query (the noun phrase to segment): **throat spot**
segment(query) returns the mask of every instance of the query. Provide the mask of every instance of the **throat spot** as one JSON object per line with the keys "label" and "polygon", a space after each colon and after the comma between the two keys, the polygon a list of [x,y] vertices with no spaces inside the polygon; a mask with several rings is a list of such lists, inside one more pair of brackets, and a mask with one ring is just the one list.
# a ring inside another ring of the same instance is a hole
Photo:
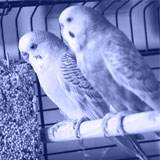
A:
{"label": "throat spot", "polygon": [[39,55],[34,56],[35,59],[41,59],[43,58]]}

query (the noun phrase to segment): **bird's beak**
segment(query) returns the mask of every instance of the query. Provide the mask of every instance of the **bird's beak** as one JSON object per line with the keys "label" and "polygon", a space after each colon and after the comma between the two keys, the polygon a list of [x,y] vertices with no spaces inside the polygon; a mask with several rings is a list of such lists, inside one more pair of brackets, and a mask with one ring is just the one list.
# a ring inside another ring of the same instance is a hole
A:
{"label": "bird's beak", "polygon": [[26,52],[21,52],[21,56],[22,55],[24,60],[27,62],[29,62],[29,54]]}
{"label": "bird's beak", "polygon": [[61,31],[64,29],[64,25],[63,24],[59,24],[60,30]]}

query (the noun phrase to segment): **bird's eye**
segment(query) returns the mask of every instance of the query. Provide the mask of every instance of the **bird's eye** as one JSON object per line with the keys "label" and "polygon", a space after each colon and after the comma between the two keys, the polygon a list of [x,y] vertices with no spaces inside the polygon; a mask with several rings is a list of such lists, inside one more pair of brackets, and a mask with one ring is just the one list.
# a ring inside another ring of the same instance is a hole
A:
{"label": "bird's eye", "polygon": [[32,44],[30,48],[32,49],[36,49],[37,48],[37,44]]}
{"label": "bird's eye", "polygon": [[72,32],[68,31],[69,35],[73,38],[75,38],[75,36]]}
{"label": "bird's eye", "polygon": [[67,20],[67,22],[71,22],[73,19],[74,18],[69,17],[65,20]]}

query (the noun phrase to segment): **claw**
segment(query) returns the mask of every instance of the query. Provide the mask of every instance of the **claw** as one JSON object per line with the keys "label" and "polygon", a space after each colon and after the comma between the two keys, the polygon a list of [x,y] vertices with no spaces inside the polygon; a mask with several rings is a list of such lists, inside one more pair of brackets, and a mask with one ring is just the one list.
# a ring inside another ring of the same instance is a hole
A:
{"label": "claw", "polygon": [[136,113],[135,111],[123,111],[119,112],[116,116],[118,117],[118,122],[117,131],[120,135],[124,136],[126,133],[126,132],[123,127],[123,119],[127,116],[131,114]]}
{"label": "claw", "polygon": [[52,130],[57,131],[60,127],[65,125],[69,122],[71,121],[68,120],[66,121],[62,121],[57,123],[52,126]]}
{"label": "claw", "polygon": [[75,122],[74,126],[75,132],[75,134],[78,139],[78,141],[82,147],[83,156],[83,160],[91,160],[90,156],[85,152],[84,142],[82,141],[84,141],[81,137],[80,131],[80,127],[82,123],[89,120],[90,119],[86,117],[82,117],[82,118]]}
{"label": "claw", "polygon": [[104,117],[102,123],[102,127],[104,134],[105,137],[108,137],[109,135],[107,130],[108,128],[108,120],[115,116],[115,113],[107,113]]}
{"label": "claw", "polygon": [[80,127],[82,123],[89,120],[90,119],[86,117],[82,117],[80,120],[76,121],[74,125],[75,133],[76,137],[79,138],[81,137],[80,131]]}
{"label": "claw", "polygon": [[104,136],[107,137],[109,136],[107,129],[108,127],[108,120],[111,119],[111,118],[116,116],[118,118],[118,122],[117,131],[120,135],[124,136],[126,133],[124,129],[122,123],[123,125],[123,119],[127,116],[131,114],[136,113],[135,111],[122,111],[116,114],[117,113],[108,113],[104,116],[102,124],[102,127],[104,132]]}

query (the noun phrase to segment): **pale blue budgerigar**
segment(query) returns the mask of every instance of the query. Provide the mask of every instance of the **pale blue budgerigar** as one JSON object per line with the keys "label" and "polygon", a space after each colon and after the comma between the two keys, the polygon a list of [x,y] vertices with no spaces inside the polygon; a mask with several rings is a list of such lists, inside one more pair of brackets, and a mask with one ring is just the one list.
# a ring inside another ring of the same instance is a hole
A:
{"label": "pale blue budgerigar", "polygon": [[[105,116],[105,114],[109,112],[109,108],[107,104],[103,99],[101,95],[96,91],[82,74],[80,70],[79,70],[77,66],[77,62],[75,56],[63,42],[57,37],[53,34],[48,32],[42,31],[38,31],[34,32],[30,32],[26,34],[20,39],[19,44],[19,49],[23,57],[27,62],[31,64],[35,72],[36,72],[41,85],[47,95],[59,108],[69,119],[76,121],[80,121],[84,116],[91,120],[101,118]],[[136,148],[134,143],[125,137],[114,137],[110,138],[118,144],[118,145],[122,145],[128,152],[135,155],[141,159],[147,160],[147,158],[141,149],[138,143],[136,144]]]}
{"label": "pale blue budgerigar", "polygon": [[91,84],[98,91],[109,106],[111,106],[111,111],[119,113],[121,112],[125,115],[128,111],[133,112],[141,112],[149,110],[155,110],[160,111],[160,89],[156,78],[148,65],[143,58],[123,32],[119,30],[115,27],[106,19],[99,13],[93,9],[88,7],[82,6],[73,6],[69,7],[62,12],[59,18],[60,27],[62,36],[64,40],[70,47],[74,52],[76,56],[77,60],[77,64],[83,74]]}
{"label": "pale blue budgerigar", "polygon": [[77,64],[81,71],[87,79],[97,90],[103,97],[113,108],[117,112],[125,110],[141,112],[142,111],[151,110],[155,110],[160,111],[160,88],[157,81],[155,76],[148,65],[143,58],[130,41],[125,35],[125,34],[115,27],[106,19],[99,13],[95,10],[91,8],[83,6],[73,6],[64,10],[61,14],[59,18],[59,22],[61,27],[61,32],[64,40],[68,43],[70,47],[75,53],[77,60]]}

